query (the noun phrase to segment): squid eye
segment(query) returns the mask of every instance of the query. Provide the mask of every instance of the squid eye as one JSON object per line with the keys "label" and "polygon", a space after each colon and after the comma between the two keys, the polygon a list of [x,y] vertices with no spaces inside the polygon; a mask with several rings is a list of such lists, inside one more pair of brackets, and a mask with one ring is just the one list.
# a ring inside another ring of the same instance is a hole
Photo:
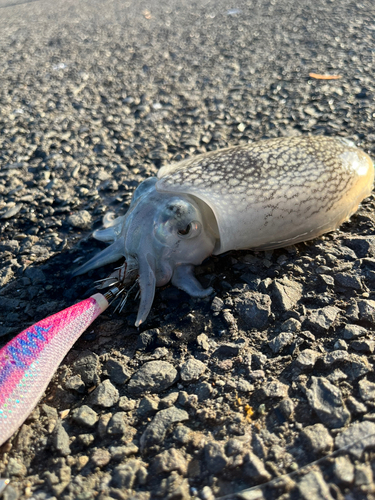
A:
{"label": "squid eye", "polygon": [[178,230],[177,233],[180,238],[191,238],[196,236],[200,233],[201,229],[201,224],[197,221],[191,221],[185,228],[181,229]]}
{"label": "squid eye", "polygon": [[178,234],[181,236],[187,236],[191,230],[191,223],[189,223],[186,227],[185,229],[179,230],[178,229]]}

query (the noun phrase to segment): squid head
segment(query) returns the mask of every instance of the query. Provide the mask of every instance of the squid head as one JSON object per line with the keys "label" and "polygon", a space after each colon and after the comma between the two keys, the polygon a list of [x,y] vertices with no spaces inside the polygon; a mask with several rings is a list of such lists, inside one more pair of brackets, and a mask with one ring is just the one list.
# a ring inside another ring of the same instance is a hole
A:
{"label": "squid head", "polygon": [[[190,195],[165,193],[156,190],[157,178],[149,178],[140,184],[134,193],[128,212],[123,216],[113,219],[107,215],[104,220],[104,228],[94,232],[93,236],[100,240],[113,243],[74,272],[75,276],[125,257],[125,275],[121,278],[125,283],[133,281],[138,276],[141,296],[136,325],[137,327],[146,320],[152,305],[156,288],[165,285],[170,282],[194,297],[204,297],[212,293],[212,288],[204,289],[194,276],[193,267],[199,264],[213,252],[217,238],[217,226],[211,209],[203,202]],[[121,270],[111,275],[115,279],[121,275]]]}

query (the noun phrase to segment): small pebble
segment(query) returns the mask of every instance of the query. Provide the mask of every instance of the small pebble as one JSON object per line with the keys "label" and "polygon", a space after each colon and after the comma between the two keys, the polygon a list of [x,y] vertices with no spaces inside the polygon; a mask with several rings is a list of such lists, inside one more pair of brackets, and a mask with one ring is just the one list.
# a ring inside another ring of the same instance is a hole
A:
{"label": "small pebble", "polygon": [[98,419],[98,414],[87,405],[82,405],[82,406],[72,411],[72,417],[73,421],[79,425],[89,427],[93,427],[96,423]]}
{"label": "small pebble", "polygon": [[274,381],[267,381],[263,384],[262,389],[261,389],[265,397],[270,398],[282,398],[287,397],[288,391],[288,385],[284,384],[281,382],[277,380],[272,380]]}
{"label": "small pebble", "polygon": [[366,402],[368,401],[372,402],[375,401],[375,383],[367,380],[366,379],[362,379],[361,381],[360,379],[358,386],[361,399]]}
{"label": "small pebble", "polygon": [[119,395],[118,391],[108,379],[100,384],[90,395],[89,400],[91,404],[107,408],[111,407],[119,401]]}
{"label": "small pebble", "polygon": [[212,474],[216,474],[222,471],[226,465],[228,460],[224,452],[224,450],[220,444],[216,442],[210,442],[205,445],[204,450],[204,455],[205,465],[208,471]]}
{"label": "small pebble", "polygon": [[371,354],[374,352],[375,348],[375,341],[373,340],[369,340],[365,339],[363,340],[355,340],[350,343],[350,347],[355,350],[359,352],[363,352]]}
{"label": "small pebble", "polygon": [[75,228],[80,229],[87,229],[90,227],[91,221],[91,215],[88,211],[84,210],[83,210],[69,216],[67,220],[69,224]]}
{"label": "small pebble", "polygon": [[363,453],[368,447],[372,447],[374,442],[373,437],[375,433],[375,423],[368,421],[354,422],[342,432],[337,435],[335,439],[335,448],[346,448],[349,453],[358,459],[362,457]]}
{"label": "small pebble", "polygon": [[173,423],[181,422],[189,419],[189,415],[186,411],[178,409],[173,406],[167,409],[161,410],[156,414],[151,423],[150,422],[142,435],[140,441],[142,451],[143,451],[156,444],[160,444],[163,440],[169,427]]}
{"label": "small pebble", "polygon": [[268,344],[271,349],[275,354],[278,353],[284,349],[284,348],[292,343],[294,339],[294,334],[290,332],[285,332],[278,335],[273,339]]}
{"label": "small pebble", "polygon": [[255,481],[262,483],[271,480],[271,475],[266,469],[261,459],[257,457],[253,452],[247,452],[244,457],[244,466],[243,473],[244,477],[247,477],[251,478]]}
{"label": "small pebble", "polygon": [[9,219],[13,217],[18,214],[21,210],[23,206],[22,204],[16,204],[16,205],[9,209],[4,212],[1,217],[3,219]]}
{"label": "small pebble", "polygon": [[112,417],[108,423],[107,428],[107,433],[110,435],[122,435],[126,432],[127,428],[126,417],[126,412],[116,412]]}
{"label": "small pebble", "polygon": [[190,358],[190,359],[181,365],[180,372],[181,379],[185,382],[190,382],[194,380],[198,380],[201,375],[203,374],[206,369],[206,365],[202,362],[194,358]]}
{"label": "small pebble", "polygon": [[114,359],[109,359],[106,364],[106,368],[110,379],[112,383],[118,384],[120,385],[124,384],[129,380],[131,376],[131,372],[119,361]]}
{"label": "small pebble", "polygon": [[304,370],[312,369],[315,365],[316,361],[321,357],[320,353],[310,349],[305,349],[305,350],[301,352],[298,356],[295,361],[297,366]]}
{"label": "small pebble", "polygon": [[342,427],[346,425],[350,417],[350,415],[343,402],[341,390],[335,386],[323,377],[316,377],[312,376],[310,389],[307,389],[306,392],[309,404],[318,416],[324,425],[331,429]]}
{"label": "small pebble", "polygon": [[335,342],[334,347],[335,350],[343,350],[347,351],[348,350],[348,346],[345,340],[339,339],[339,340]]}
{"label": "small pebble", "polygon": [[235,306],[240,318],[245,322],[248,328],[263,330],[267,326],[271,312],[271,300],[269,296],[258,292],[245,292],[239,297],[235,299]]}
{"label": "small pebble", "polygon": [[339,312],[338,308],[332,306],[328,306],[320,309],[311,310],[305,321],[303,325],[306,328],[321,334],[327,333],[329,329],[333,324]]}
{"label": "small pebble", "polygon": [[318,470],[314,471],[311,471],[302,477],[298,484],[298,488],[301,499],[306,500],[310,500],[314,499],[319,500],[334,500],[330,492],[329,487],[324,478],[322,473]]}
{"label": "small pebble", "polygon": [[314,453],[318,454],[327,453],[332,450],[334,444],[333,439],[326,428],[323,424],[319,423],[314,425],[305,427],[302,432],[302,435],[308,443],[309,449],[311,448]]}
{"label": "small pebble", "polygon": [[132,399],[129,399],[127,396],[123,396],[119,398],[118,405],[119,408],[124,411],[129,411],[133,410],[136,406],[136,401]]}
{"label": "small pebble", "polygon": [[358,325],[354,325],[348,324],[350,325],[346,325],[343,331],[343,338],[347,340],[356,339],[359,337],[365,336],[367,333],[367,329],[364,328]]}
{"label": "small pebble", "polygon": [[127,457],[131,455],[135,455],[138,453],[139,449],[134,443],[130,443],[124,446],[111,446],[109,450],[111,457],[113,460],[118,462],[122,461]]}
{"label": "small pebble", "polygon": [[142,419],[149,416],[154,414],[157,412],[159,405],[159,398],[156,396],[152,397],[150,396],[146,396],[141,399],[137,411],[137,415]]}
{"label": "small pebble", "polygon": [[354,482],[354,467],[350,460],[347,456],[340,456],[335,458],[333,470],[336,477],[339,482],[348,485]]}
{"label": "small pebble", "polygon": [[107,466],[111,459],[111,455],[109,451],[105,449],[96,449],[91,456],[91,462],[92,462],[94,466],[99,467],[101,468]]}
{"label": "small pebble", "polygon": [[170,363],[163,361],[151,361],[146,363],[138,370],[134,373],[128,384],[128,390],[132,395],[141,394],[147,391],[158,393],[172,386],[178,380],[178,372]]}
{"label": "small pebble", "polygon": [[52,435],[52,445],[56,452],[63,456],[67,456],[71,453],[70,446],[70,439],[68,434],[60,421],[58,421]]}

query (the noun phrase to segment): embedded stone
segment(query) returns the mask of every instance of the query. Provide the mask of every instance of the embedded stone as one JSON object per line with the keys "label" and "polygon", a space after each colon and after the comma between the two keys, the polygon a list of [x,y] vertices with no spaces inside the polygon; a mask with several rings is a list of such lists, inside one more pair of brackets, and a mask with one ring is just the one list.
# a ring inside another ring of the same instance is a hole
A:
{"label": "embedded stone", "polygon": [[178,373],[172,364],[165,361],[156,360],[145,363],[141,368],[134,373],[128,384],[128,389],[131,394],[141,394],[147,391],[157,393],[162,392],[174,384],[178,378]]}
{"label": "embedded stone", "polygon": [[350,415],[343,402],[341,391],[324,377],[314,377],[313,375],[310,389],[306,390],[308,401],[310,405],[316,413],[324,425],[325,425],[329,428],[339,428],[344,426],[349,421]]}

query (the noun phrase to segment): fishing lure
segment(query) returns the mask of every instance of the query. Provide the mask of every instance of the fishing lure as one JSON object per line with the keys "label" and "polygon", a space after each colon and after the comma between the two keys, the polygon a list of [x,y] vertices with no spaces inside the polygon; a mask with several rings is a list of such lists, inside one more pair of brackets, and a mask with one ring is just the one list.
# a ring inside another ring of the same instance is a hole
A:
{"label": "fishing lure", "polygon": [[110,299],[119,293],[119,289],[116,286],[103,295],[99,293],[49,317],[42,320],[23,331],[4,346],[0,351],[0,445],[4,443],[23,423],[36,405],[44,392],[57,368],[67,353],[79,337],[96,318],[108,307]]}
{"label": "fishing lure", "polygon": [[356,211],[361,201],[372,193],[374,170],[370,157],[346,139],[317,136],[272,139],[206,153],[183,161],[162,167],[157,178],[148,178],[135,189],[129,209],[125,215],[114,219],[108,213],[104,218],[104,229],[95,231],[93,237],[112,244],[75,271],[77,275],[125,257],[125,266],[111,274],[109,284],[123,276],[128,283],[138,277],[141,295],[136,327],[145,321],[152,306],[156,286],[162,286],[170,282],[194,297],[204,297],[212,293],[212,288],[204,289],[194,276],[193,268],[211,254],[217,255],[233,249],[273,249],[308,240],[335,229]]}

